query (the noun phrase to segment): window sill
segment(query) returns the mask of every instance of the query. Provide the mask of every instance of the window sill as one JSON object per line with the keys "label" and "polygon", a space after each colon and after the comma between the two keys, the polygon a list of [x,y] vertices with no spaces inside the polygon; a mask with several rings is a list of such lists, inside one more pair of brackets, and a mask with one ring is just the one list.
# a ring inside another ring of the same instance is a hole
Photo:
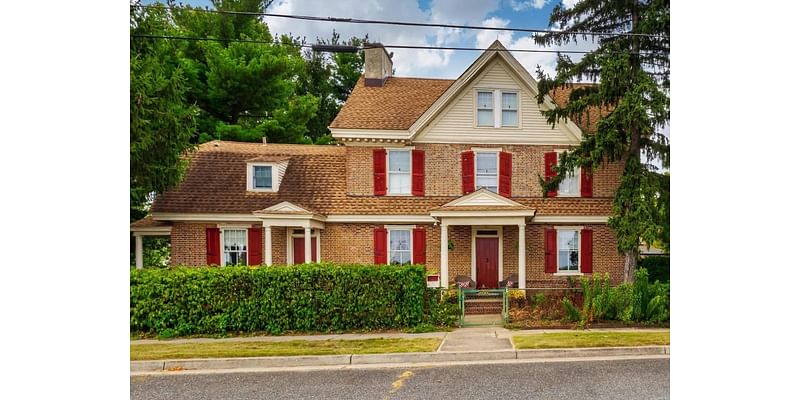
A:
{"label": "window sill", "polygon": [[248,191],[250,192],[267,193],[276,192],[276,190],[272,189],[260,188],[262,189],[256,188],[249,188]]}
{"label": "window sill", "polygon": [[387,193],[386,196],[389,197],[410,197],[414,195],[410,194],[399,194]]}
{"label": "window sill", "polygon": [[552,274],[555,276],[580,276],[584,274],[578,271],[574,272],[569,271],[571,272],[559,272]]}
{"label": "window sill", "polygon": [[576,198],[580,197],[580,194],[559,194],[554,197],[558,198]]}

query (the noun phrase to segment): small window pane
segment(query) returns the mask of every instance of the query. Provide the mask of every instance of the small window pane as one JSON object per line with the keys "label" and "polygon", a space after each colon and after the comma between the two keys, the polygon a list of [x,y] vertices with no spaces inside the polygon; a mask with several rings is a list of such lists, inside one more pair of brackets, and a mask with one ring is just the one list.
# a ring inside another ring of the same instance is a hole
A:
{"label": "small window pane", "polygon": [[478,110],[478,126],[494,126],[494,114],[492,110]]}
{"label": "small window pane", "polygon": [[405,151],[389,151],[389,171],[400,172],[410,172],[410,151],[403,150]]}
{"label": "small window pane", "polygon": [[497,155],[494,153],[477,153],[476,157],[477,167],[477,174],[497,174]]}
{"label": "small window pane", "polygon": [[477,107],[479,109],[493,109],[493,92],[478,92]]}
{"label": "small window pane", "polygon": [[272,187],[272,166],[254,166],[253,175],[254,182],[253,183],[253,188],[268,188],[268,189]]}
{"label": "small window pane", "polygon": [[406,194],[410,193],[411,189],[411,181],[409,173],[389,173],[389,194]]}
{"label": "small window pane", "polygon": [[502,93],[502,110],[517,110],[517,93]]}
{"label": "small window pane", "polygon": [[518,124],[517,111],[515,110],[503,110],[502,113],[502,125],[505,126],[517,126]]}

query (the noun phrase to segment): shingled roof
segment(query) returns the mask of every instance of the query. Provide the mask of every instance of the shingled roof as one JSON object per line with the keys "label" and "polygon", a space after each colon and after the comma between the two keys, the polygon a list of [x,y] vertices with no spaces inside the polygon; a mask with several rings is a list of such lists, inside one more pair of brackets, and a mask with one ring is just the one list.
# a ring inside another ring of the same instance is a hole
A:
{"label": "shingled roof", "polygon": [[390,76],[382,87],[365,86],[363,75],[356,84],[347,101],[331,124],[329,128],[403,130],[408,128],[444,93],[455,80],[443,79],[411,78]]}
{"label": "shingled roof", "polygon": [[[214,141],[199,146],[198,150],[190,155],[190,163],[184,180],[175,188],[157,197],[152,207],[152,213],[214,213],[247,214],[287,201],[317,214],[328,215],[397,215],[401,214],[428,215],[432,209],[445,205],[459,196],[396,197],[392,196],[349,196],[346,189],[345,148],[341,146],[270,144]],[[536,209],[539,215],[608,215],[611,211],[609,202],[605,199],[539,198],[511,198],[519,203]],[[247,192],[246,187],[246,161],[257,157],[273,157],[290,160],[278,192]]]}

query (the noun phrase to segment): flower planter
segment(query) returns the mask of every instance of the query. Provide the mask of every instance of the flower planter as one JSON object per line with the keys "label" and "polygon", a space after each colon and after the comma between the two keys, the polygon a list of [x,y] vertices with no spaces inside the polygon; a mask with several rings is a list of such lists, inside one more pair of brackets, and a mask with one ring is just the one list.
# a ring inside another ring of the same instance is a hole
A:
{"label": "flower planter", "polygon": [[439,275],[428,275],[427,278],[427,286],[430,287],[439,287]]}

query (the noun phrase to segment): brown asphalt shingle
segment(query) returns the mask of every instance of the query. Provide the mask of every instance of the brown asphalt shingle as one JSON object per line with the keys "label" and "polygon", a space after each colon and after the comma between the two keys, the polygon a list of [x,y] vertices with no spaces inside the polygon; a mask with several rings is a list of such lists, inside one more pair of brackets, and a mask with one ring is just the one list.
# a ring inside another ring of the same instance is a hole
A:
{"label": "brown asphalt shingle", "polygon": [[455,80],[394,77],[388,77],[383,87],[366,87],[362,76],[356,84],[347,101],[330,125],[331,128],[357,129],[375,129],[404,130],[409,128],[446,90]]}
{"label": "brown asphalt shingle", "polygon": [[[205,142],[190,158],[190,164],[183,182],[177,187],[157,197],[151,212],[164,213],[224,213],[247,214],[287,201],[321,215],[348,214],[369,215],[382,214],[391,215],[406,214],[427,215],[433,209],[441,206],[457,198],[453,196],[423,197],[349,196],[346,191],[345,148],[340,146],[270,144],[227,142]],[[536,210],[538,215],[608,215],[612,212],[609,199],[541,198],[516,198],[511,199]],[[250,192],[246,190],[246,160],[261,156],[289,158],[287,170],[277,193]]]}

